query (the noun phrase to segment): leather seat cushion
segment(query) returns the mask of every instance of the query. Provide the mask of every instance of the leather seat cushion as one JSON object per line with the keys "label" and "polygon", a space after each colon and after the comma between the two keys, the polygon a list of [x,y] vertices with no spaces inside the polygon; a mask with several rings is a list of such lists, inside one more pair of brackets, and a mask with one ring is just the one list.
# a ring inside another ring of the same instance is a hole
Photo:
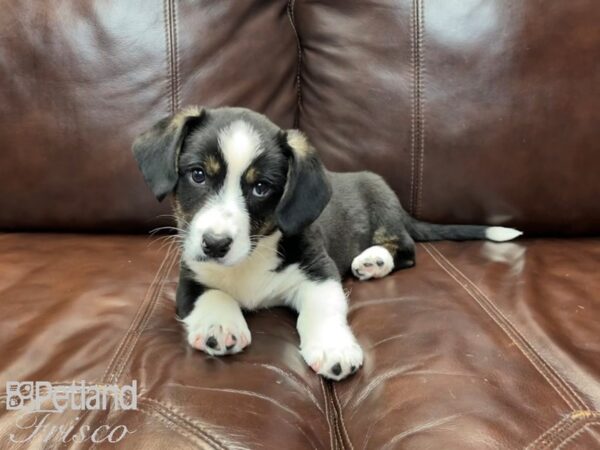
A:
{"label": "leather seat cushion", "polygon": [[[515,448],[534,443],[556,445],[570,437],[582,443],[595,442],[600,421],[600,347],[597,330],[599,279],[600,243],[599,239],[521,241],[514,243],[439,243],[418,245],[417,266],[381,280],[363,283],[347,280],[351,298],[350,321],[366,353],[365,367],[353,377],[336,385],[324,382],[306,367],[299,354],[294,314],[282,308],[247,314],[253,337],[251,348],[239,355],[214,359],[190,348],[173,311],[177,274],[177,255],[164,240],[145,237],[31,234],[0,234],[0,313],[5,321],[0,333],[2,380],[40,380],[58,383],[85,380],[96,383],[127,384],[136,379],[140,393],[138,411],[87,412],[78,420],[88,424],[123,423],[138,431],[127,438],[130,445],[147,446],[165,442],[211,448],[247,447],[284,448],[423,448],[442,442],[453,448]],[[15,413],[2,411],[0,429],[14,431]],[[63,424],[73,413],[52,416],[50,423]]]}

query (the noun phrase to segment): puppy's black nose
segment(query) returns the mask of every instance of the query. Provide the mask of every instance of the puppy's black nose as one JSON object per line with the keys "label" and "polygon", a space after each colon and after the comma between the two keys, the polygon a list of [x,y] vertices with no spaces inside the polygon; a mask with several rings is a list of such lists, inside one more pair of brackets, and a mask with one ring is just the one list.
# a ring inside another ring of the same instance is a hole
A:
{"label": "puppy's black nose", "polygon": [[216,234],[208,232],[203,235],[202,248],[205,254],[210,257],[216,258],[220,258],[226,255],[230,248],[232,242],[232,238],[226,235]]}

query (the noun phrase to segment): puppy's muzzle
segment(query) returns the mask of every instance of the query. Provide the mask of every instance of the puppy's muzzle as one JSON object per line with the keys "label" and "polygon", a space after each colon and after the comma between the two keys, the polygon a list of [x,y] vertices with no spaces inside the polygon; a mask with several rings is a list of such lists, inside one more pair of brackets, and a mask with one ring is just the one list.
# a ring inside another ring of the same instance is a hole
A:
{"label": "puppy's muzzle", "polygon": [[202,240],[202,249],[206,256],[213,258],[221,258],[225,256],[229,251],[231,247],[233,240],[230,236],[223,234],[217,234],[208,232],[203,235]]}

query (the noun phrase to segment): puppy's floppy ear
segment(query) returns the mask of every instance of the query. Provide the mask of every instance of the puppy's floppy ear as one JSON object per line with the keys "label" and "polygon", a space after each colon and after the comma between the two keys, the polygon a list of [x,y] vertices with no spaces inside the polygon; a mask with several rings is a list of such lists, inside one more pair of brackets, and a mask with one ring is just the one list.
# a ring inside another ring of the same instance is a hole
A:
{"label": "puppy's floppy ear", "polygon": [[280,142],[284,152],[288,158],[288,172],[286,186],[284,192],[276,210],[278,226],[285,235],[296,235],[317,219],[331,198],[331,186],[325,174],[325,170],[314,149],[303,134],[296,130],[281,131]]}
{"label": "puppy's floppy ear", "polygon": [[159,201],[174,189],[178,178],[178,157],[184,139],[193,125],[199,123],[205,115],[205,111],[198,107],[189,107],[171,117],[164,118],[158,122],[151,128],[137,137],[132,146],[133,153],[145,180]]}

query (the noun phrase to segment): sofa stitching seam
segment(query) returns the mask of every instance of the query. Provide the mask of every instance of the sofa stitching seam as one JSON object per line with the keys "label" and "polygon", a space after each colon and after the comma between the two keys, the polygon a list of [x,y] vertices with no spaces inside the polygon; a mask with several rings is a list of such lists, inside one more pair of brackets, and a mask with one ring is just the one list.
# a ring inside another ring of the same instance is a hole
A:
{"label": "sofa stitching seam", "polygon": [[336,439],[336,448],[342,449],[346,449],[344,441],[341,430],[340,421],[340,416],[335,402],[333,398],[333,384],[331,381],[327,381],[328,394],[331,405],[331,410],[332,418],[334,423],[334,427]]}
{"label": "sofa stitching seam", "polygon": [[[121,376],[127,361],[129,359],[134,348],[140,333],[140,325],[145,322],[149,310],[153,309],[154,304],[162,289],[163,283],[167,275],[164,271],[164,266],[160,266],[161,273],[153,289],[151,297],[149,298],[145,307],[141,312],[138,320],[133,325],[125,343],[118,357],[111,374],[108,380],[116,383]],[[169,255],[167,254],[165,261]]]}
{"label": "sofa stitching seam", "polygon": [[561,442],[555,447],[555,450],[559,450],[563,448],[567,444],[572,441],[585,431],[587,430],[589,431],[588,427],[596,425],[600,425],[600,421],[595,421],[593,422],[588,422],[586,423],[578,429],[575,430],[572,434],[568,436]]}
{"label": "sofa stitching seam", "polygon": [[191,418],[180,411],[172,405],[162,401],[148,397],[144,397],[139,399],[142,403],[147,402],[154,406],[155,411],[166,419],[179,426],[192,432],[196,431],[198,436],[210,442],[213,446],[213,448],[217,448],[225,450],[227,447],[210,433],[204,429]]}
{"label": "sofa stitching seam", "polygon": [[296,81],[296,110],[294,116],[294,127],[299,129],[300,111],[300,107],[302,99],[302,79],[301,72],[303,59],[302,56],[302,46],[295,20],[295,0],[288,0],[287,13],[289,20],[295,36],[297,48],[297,58]]}
{"label": "sofa stitching seam", "polygon": [[[121,354],[123,346],[131,339],[131,336],[134,325],[138,320],[138,317],[142,315],[142,310],[144,310],[147,306],[149,294],[153,292],[154,286],[154,279],[149,287],[145,296],[127,330],[120,342],[111,359],[105,370],[101,379],[107,383],[111,381],[113,377],[113,370],[117,364],[116,360]],[[158,274],[158,270],[155,276],[155,280]]]}
{"label": "sofa stitching seam", "polygon": [[572,418],[569,414],[561,419],[548,429],[543,431],[540,435],[525,448],[528,449],[539,449],[538,445],[541,443],[550,441],[551,442],[555,436],[561,433],[562,431],[570,426],[572,422]]}
{"label": "sofa stitching seam", "polygon": [[[516,329],[512,324],[501,312],[494,308],[490,301],[481,291],[474,292],[464,284],[469,284],[476,289],[474,283],[470,280],[450,262],[432,244],[424,244],[423,247],[438,264],[445,271],[476,301],[487,315],[498,325],[536,369],[559,395],[571,410],[576,410],[571,401],[577,404],[576,400],[572,398],[570,394],[562,389],[559,380],[552,380],[552,377],[556,377],[556,373],[551,370],[540,356],[535,351],[528,342]],[[435,251],[444,261],[468,282],[463,284],[452,271],[445,266],[431,251]],[[534,362],[537,357],[539,363]],[[529,351],[525,348],[529,345]],[[584,405],[584,409],[589,409]]]}
{"label": "sofa stitching seam", "polygon": [[332,387],[332,383],[329,381],[324,382],[324,386],[326,386],[327,398],[330,403],[330,409],[331,419],[333,422],[333,428],[335,440],[335,449],[344,449],[344,444],[342,436],[340,430],[339,420],[337,411],[336,406],[332,397],[332,393],[331,391]]}
{"label": "sofa stitching seam", "polygon": [[345,425],[341,404],[338,397],[336,387],[335,389],[335,384],[332,383],[332,389],[333,399],[336,405],[337,416],[339,417],[340,425],[341,429],[343,433],[343,437],[345,437],[345,440],[351,450],[354,450],[354,447],[350,439]]}
{"label": "sofa stitching seam", "polygon": [[457,268],[438,250],[435,246],[431,245],[441,257],[473,286],[487,302],[491,307],[502,318],[508,323],[515,333],[530,349],[551,374],[558,378],[560,384],[562,381],[563,388],[567,390],[567,395],[570,393],[572,400],[581,407],[581,410],[590,411],[589,407],[585,402],[572,387],[552,365],[545,360],[537,350],[535,345],[528,341],[526,337],[519,332],[517,328],[487,296],[478,286]]}
{"label": "sofa stitching seam", "polygon": [[171,1],[172,9],[172,22],[173,26],[172,33],[173,48],[174,66],[175,95],[175,109],[179,110],[181,106],[180,94],[181,88],[180,78],[179,61],[178,31],[178,2],[174,0]]}
{"label": "sofa stitching seam", "polygon": [[120,342],[104,372],[101,380],[107,383],[113,379],[114,373],[113,371],[118,367],[117,359],[122,355],[122,350],[131,338],[136,324],[140,322],[146,309],[150,306],[150,302],[156,288],[166,260],[167,260],[168,252],[163,259],[153,278],[141,303],[136,312],[136,313],[127,330]]}
{"label": "sofa stitching seam", "polygon": [[[141,395],[138,398],[138,406],[142,405],[145,403],[150,403],[149,407],[153,407],[155,412],[166,420],[170,420],[173,425],[178,425],[182,428],[197,432],[196,436],[205,440],[215,448],[226,450],[226,446],[196,423],[193,419],[183,413],[173,406],[165,402],[145,396]],[[49,384],[53,386],[70,386],[74,381],[53,381]],[[6,401],[7,392],[0,393],[0,404]],[[107,385],[107,383],[99,383],[91,382],[88,384],[100,386]],[[170,417],[157,408],[161,407],[171,415]]]}
{"label": "sofa stitching seam", "polygon": [[410,102],[411,104],[411,129],[410,136],[411,140],[410,145],[410,159],[411,163],[410,170],[410,184],[409,207],[409,211],[414,215],[414,192],[415,170],[415,149],[416,137],[415,139],[416,121],[415,109],[416,99],[415,91],[416,83],[416,78],[415,33],[415,14],[414,12],[416,0],[413,0],[412,4],[410,20],[410,34],[411,38],[410,42],[411,60],[411,77],[412,81]]}
{"label": "sofa stitching seam", "polygon": [[528,450],[540,450],[544,448],[549,448],[554,442],[565,439],[564,434],[571,431],[574,426],[579,426],[580,428],[582,422],[586,423],[590,421],[597,421],[600,417],[600,412],[591,410],[581,410],[569,413],[550,428],[541,433],[537,438],[525,447]]}
{"label": "sofa stitching seam", "polygon": [[163,14],[164,12],[167,65],[168,78],[169,84],[167,92],[169,103],[169,110],[170,114],[174,114],[179,108],[179,67],[177,29],[177,17],[176,4],[175,0],[163,0]]}
{"label": "sofa stitching seam", "polygon": [[167,75],[167,93],[168,111],[171,115],[175,113],[174,97],[173,92],[174,88],[173,75],[173,67],[172,52],[171,33],[170,0],[163,0],[163,11],[165,39],[165,51]]}
{"label": "sofa stitching seam", "polygon": [[[332,417],[334,424],[334,428],[336,440],[336,449],[343,449],[344,447],[344,441],[343,441],[340,429],[337,411],[336,410],[333,404],[332,403]],[[333,403],[333,400],[331,400],[332,402]]]}
{"label": "sofa stitching seam", "polygon": [[418,55],[419,69],[419,118],[420,122],[419,127],[420,136],[419,149],[419,169],[417,189],[417,195],[415,209],[415,215],[420,217],[421,208],[424,165],[425,151],[425,124],[424,101],[424,72],[425,68],[424,63],[424,47],[423,43],[425,30],[424,25],[424,16],[425,0],[418,1],[420,7],[418,12],[419,14]]}
{"label": "sofa stitching seam", "polygon": [[324,412],[326,419],[328,427],[330,444],[331,449],[335,448],[334,444],[333,427],[331,423],[330,416],[328,400],[324,383],[322,378],[319,376],[320,384],[322,392],[324,404]]}
{"label": "sofa stitching seam", "polygon": [[[580,408],[573,407],[570,403],[569,406],[574,410],[580,409],[589,410],[589,408],[581,398],[572,390],[570,386],[539,353],[533,345],[523,336],[509,319],[493,303],[478,287],[478,286],[449,261],[433,244],[427,244],[444,260],[476,290],[481,298],[491,309],[498,316],[506,322],[508,330],[512,330],[514,334],[530,351],[539,361],[542,367],[538,367],[530,358],[531,363],[537,368],[541,374],[543,367],[549,375],[556,378],[555,383],[563,389],[563,393]],[[513,341],[521,350],[525,354],[526,349],[521,346],[511,337]],[[548,378],[547,381],[552,384]]]}
{"label": "sofa stitching seam", "polygon": [[423,98],[424,94],[423,75],[424,58],[423,51],[424,19],[424,0],[413,0],[411,15],[411,58],[412,78],[411,101],[411,144],[410,157],[411,161],[410,176],[410,190],[409,209],[413,215],[418,217],[420,213],[420,208],[424,159],[425,131],[424,133],[425,121],[423,110]]}
{"label": "sofa stitching seam", "polygon": [[164,29],[165,51],[165,55],[167,87],[166,97],[167,103],[167,110],[169,114],[173,114],[171,90],[172,83],[170,66],[170,53],[169,32],[167,8],[168,0],[163,0],[163,15]]}
{"label": "sofa stitching seam", "polygon": [[[160,280],[159,287],[155,290],[155,294],[149,303],[149,307],[145,310],[137,328],[132,334],[131,339],[131,343],[126,353],[124,353],[117,368],[118,368],[113,375],[113,380],[117,383],[123,373],[128,360],[130,359],[132,353],[135,348],[140,336],[145,329],[149,320],[153,313],[161,293],[164,291],[165,282],[173,268],[177,259],[178,253],[174,252],[171,258],[171,261],[167,264],[163,278]],[[171,256],[169,252],[166,256]]]}

